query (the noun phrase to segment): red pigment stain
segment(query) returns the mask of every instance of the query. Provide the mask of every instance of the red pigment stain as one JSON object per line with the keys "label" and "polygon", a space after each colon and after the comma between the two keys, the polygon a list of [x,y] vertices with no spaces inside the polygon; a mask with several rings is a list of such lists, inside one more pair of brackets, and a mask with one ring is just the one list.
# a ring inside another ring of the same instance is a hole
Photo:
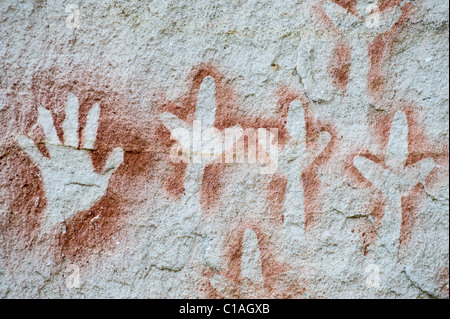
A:
{"label": "red pigment stain", "polygon": [[346,9],[350,12],[355,15],[357,15],[356,7],[357,3],[357,1],[355,0],[331,0],[335,3]]}
{"label": "red pigment stain", "polygon": [[343,93],[345,93],[347,86],[349,82],[350,75],[351,57],[351,49],[349,45],[343,41],[340,41],[334,49],[331,61],[331,65],[328,67],[328,71],[333,80],[333,85]]}
{"label": "red pigment stain", "polygon": [[[323,9],[324,4],[328,0],[320,0],[313,4],[311,10],[311,11],[317,18],[317,25],[314,26],[314,28],[324,28],[330,32],[334,36],[338,36],[342,35],[340,30],[332,21],[326,14]],[[336,2],[336,3],[340,5],[340,4]]]}
{"label": "red pigment stain", "polygon": [[[242,241],[245,230],[249,228],[254,230],[257,235],[262,255],[263,274],[265,279],[266,289],[269,295],[299,296],[304,289],[299,287],[292,287],[288,289],[278,288],[276,283],[288,267],[277,262],[274,248],[278,246],[273,242],[271,234],[276,230],[281,230],[283,223],[282,211],[286,193],[287,177],[278,173],[273,176],[266,188],[266,197],[268,202],[269,218],[257,221],[247,216],[237,220],[232,220],[230,225],[228,225],[229,233],[225,250],[225,255],[228,261],[228,270],[222,274],[236,283],[241,283],[240,275],[241,267]],[[288,135],[286,128],[287,115],[290,103],[296,99],[301,99],[305,106],[307,102],[306,98],[301,98],[300,94],[288,88],[282,88],[277,92],[278,100],[275,118],[268,118],[246,119],[239,115],[234,108],[222,109],[218,108],[216,112],[216,127],[222,129],[239,124],[244,130],[248,128],[256,129],[262,127],[268,129],[277,127],[279,135],[278,139],[282,149],[285,145]],[[224,164],[214,164],[209,171],[205,169],[205,174],[212,176],[213,184],[217,187],[209,186],[208,190],[214,190],[215,195],[207,194],[215,199],[223,184],[217,185],[217,180],[223,180],[225,176],[221,176]],[[306,129],[311,131],[307,136],[309,141],[306,147],[311,147],[315,142],[322,126],[318,126],[312,122],[313,117],[311,114],[306,120],[310,122]],[[210,298],[217,297],[218,293],[211,285],[205,282],[204,290]],[[325,158],[319,158],[310,166],[318,168]],[[212,276],[212,271],[205,271],[206,276]],[[312,199],[313,205],[308,205],[319,208]],[[243,147],[248,147],[248,139]],[[205,185],[205,178],[202,187],[203,192]],[[310,175],[310,180],[316,178]]]}
{"label": "red pigment stain", "polygon": [[[282,147],[284,146],[287,138],[287,132],[285,126],[287,116],[289,101],[283,99],[280,100],[277,106],[276,111],[274,116],[267,116],[256,118],[243,117],[235,106],[230,104],[225,108],[218,108],[216,112],[216,127],[222,130],[228,127],[239,125],[244,129],[242,130],[252,129],[256,131],[259,128],[264,128],[268,130],[273,128],[278,130],[278,144]],[[205,190],[205,198],[216,198],[216,194],[211,194],[209,190]],[[244,151],[248,151],[248,136],[244,136]],[[208,179],[208,175],[212,174],[208,172],[206,176]],[[216,175],[211,176],[216,180]],[[221,165],[222,169],[226,166]]]}
{"label": "red pigment stain", "polygon": [[[54,257],[68,257],[72,259],[82,259],[109,245],[120,236],[120,225],[128,206],[134,201],[139,190],[144,189],[143,185],[149,183],[147,176],[152,176],[155,164],[159,161],[158,140],[151,130],[142,130],[142,127],[150,127],[154,119],[143,120],[139,114],[132,114],[127,111],[127,97],[119,80],[80,68],[66,71],[55,67],[35,74],[32,79],[31,101],[25,110],[16,105],[16,123],[23,135],[27,135],[35,141],[42,152],[47,156],[42,129],[29,130],[37,123],[37,108],[41,106],[51,111],[57,132],[61,140],[63,136],[62,126],[68,93],[73,93],[78,97],[80,105],[79,120],[80,127],[79,136],[84,128],[88,111],[97,102],[101,109],[96,145],[91,157],[93,165],[98,173],[101,172],[113,148],[120,147],[124,150],[124,161],[112,176],[105,194],[92,208],[77,214],[65,222],[66,230],[64,234],[60,228],[55,235],[59,248]],[[10,201],[10,207],[17,207],[17,220],[21,221],[20,227],[12,220],[7,225],[8,231],[19,231],[22,227],[26,233],[34,238],[39,232],[41,218],[46,205],[42,178],[38,177],[40,173],[22,150],[15,144],[10,153],[11,165],[7,173],[11,177],[21,172],[16,184],[10,186],[15,188],[10,193],[18,195]]]}
{"label": "red pigment stain", "polygon": [[206,211],[211,211],[215,209],[220,201],[220,197],[221,189],[223,186],[222,175],[223,177],[223,165],[214,163],[206,166],[204,171],[202,183],[202,191],[200,200],[202,207],[204,207]]}
{"label": "red pigment stain", "polygon": [[[234,220],[230,226],[231,231],[225,241],[227,245],[225,252],[228,268],[221,274],[233,282],[238,284],[242,281],[241,274],[242,240],[246,229],[253,229],[257,235],[262,257],[263,273],[267,295],[275,296],[298,297],[304,292],[306,284],[298,284],[286,289],[276,284],[289,267],[277,262],[274,247],[278,247],[273,241],[271,234],[281,230],[283,226],[283,217],[282,212],[286,195],[287,177],[277,172],[266,187],[266,197],[269,204],[269,218],[256,221],[248,217],[243,220]],[[276,93],[278,97],[277,107],[279,118],[274,120],[257,121],[261,126],[250,126],[270,128],[267,123],[273,125],[281,131],[279,138],[282,149],[289,137],[285,127],[290,103],[297,99],[301,101],[305,110],[307,150],[315,148],[320,132],[325,131],[330,132],[332,139],[329,145],[305,171],[302,177],[305,195],[305,217],[307,227],[311,227],[319,218],[321,208],[319,198],[321,184],[317,174],[319,169],[329,158],[335,147],[335,130],[329,125],[319,122],[315,122],[309,102],[301,93],[287,87],[283,87]],[[204,291],[207,291],[210,297],[217,297],[218,293],[210,284],[205,284]],[[245,128],[249,127],[247,121],[238,122]],[[228,120],[226,127],[237,124]],[[207,276],[212,276],[213,272],[207,271]]]}
{"label": "red pigment stain", "polygon": [[225,299],[225,295],[224,297],[218,290],[217,291],[210,281],[210,278],[214,276],[214,271],[208,268],[207,269],[203,269],[202,275],[202,279],[198,289],[199,295],[204,296],[209,299]]}
{"label": "red pigment stain", "polygon": [[165,160],[168,164],[166,177],[165,188],[169,196],[173,196],[179,200],[184,193],[184,176],[188,165],[182,162],[180,163],[173,163],[170,159],[170,150],[172,146],[177,142],[173,140],[172,141],[170,132],[165,128],[163,124],[160,124],[156,130],[156,134],[161,142],[161,153],[165,155]]}
{"label": "red pigment stain", "polygon": [[269,216],[279,224],[283,224],[284,220],[284,216],[282,213],[284,205],[286,194],[286,189],[288,180],[287,177],[282,175],[278,173],[274,175],[274,176],[270,182],[267,187],[267,192],[266,196],[269,203]]}
{"label": "red pigment stain", "polygon": [[311,150],[315,148],[320,132],[327,132],[331,135],[331,139],[328,145],[320,155],[312,162],[310,166],[305,169],[302,176],[303,180],[304,196],[304,206],[305,226],[307,230],[314,226],[318,222],[319,222],[322,215],[322,210],[320,198],[321,190],[321,181],[319,175],[320,170],[323,165],[329,161],[336,149],[338,140],[338,136],[337,129],[332,125],[320,120],[316,121],[309,101],[306,97],[300,94],[299,98],[303,105],[305,110],[306,142],[307,150]]}
{"label": "red pigment stain", "polygon": [[18,242],[23,248],[28,248],[32,246],[39,232],[40,226],[40,212],[46,207],[46,200],[44,191],[41,183],[40,172],[38,168],[34,165],[26,153],[16,144],[12,142],[2,146],[0,153],[0,179],[2,183],[3,192],[2,197],[2,202],[10,204],[5,216],[3,216],[0,225],[0,233],[3,238],[0,242],[4,245],[3,250],[8,256],[15,248],[15,246]]}
{"label": "red pigment stain", "polygon": [[[319,21],[330,29],[333,33],[339,33],[339,30],[325,13],[323,9],[324,4],[329,0],[320,0],[312,5],[312,11],[315,15],[319,17]],[[333,2],[347,10],[354,15],[358,16],[356,9],[357,0],[330,0]]]}
{"label": "red pigment stain", "polygon": [[[437,165],[424,182],[427,188],[436,183],[448,183],[449,173],[449,145],[434,145],[426,137],[422,129],[423,125],[422,119],[424,115],[422,109],[409,105],[403,109],[407,118],[409,132],[408,137],[408,149],[409,153],[406,165],[410,165],[427,158],[433,158]],[[405,246],[411,237],[411,233],[415,225],[414,223],[419,213],[418,209],[426,196],[423,185],[418,183],[404,199],[402,203],[403,213],[405,217],[405,227],[402,227],[401,240],[401,246]]]}
{"label": "red pigment stain", "polygon": [[[170,112],[190,124],[193,123],[199,90],[204,77],[210,76],[214,78],[216,87],[216,125],[220,130],[227,127],[223,125],[217,125],[217,121],[219,110],[228,110],[233,109],[236,105],[236,100],[234,92],[227,83],[227,80],[222,73],[215,67],[208,64],[202,64],[192,69],[193,70],[187,78],[191,85],[188,93],[181,97],[175,102],[169,101],[161,104],[160,112]],[[221,165],[211,164],[205,168],[202,184],[201,201],[203,206],[211,208],[217,203],[222,167]],[[171,163],[173,171],[166,185],[166,189],[170,195],[179,198],[184,194],[184,177],[187,166],[185,163]],[[170,149],[177,141],[170,140],[170,132],[161,124],[158,130],[158,133],[164,141],[164,147],[168,153]]]}
{"label": "red pigment stain", "polygon": [[[29,157],[18,145],[13,137],[5,134],[2,138],[2,145],[0,145],[0,205],[3,209],[0,218],[0,248],[9,258],[5,260],[5,268],[14,276],[15,261],[23,260],[24,254],[30,252],[35,245],[41,224],[40,213],[47,205],[39,170],[33,163]],[[13,109],[17,108],[25,110],[29,107],[28,96],[19,94],[20,88],[16,83],[7,99],[9,116],[0,116],[0,126],[8,128],[12,121],[17,122],[22,117]],[[40,130],[33,130],[29,136],[33,136]]]}
{"label": "red pigment stain", "polygon": [[411,237],[416,221],[417,217],[419,213],[417,205],[419,200],[424,197],[424,190],[422,184],[417,184],[411,191],[409,195],[402,198],[402,204],[401,202],[402,212],[402,221],[400,239],[400,247],[404,247],[411,239]]}
{"label": "red pigment stain", "polygon": [[447,266],[439,272],[438,277],[439,282],[441,285],[441,289],[440,289],[444,296],[447,298],[449,297],[449,267]]}
{"label": "red pigment stain", "polygon": [[[369,215],[373,216],[374,220],[373,224],[368,222],[368,219],[364,220],[365,224],[362,228],[368,229],[368,233],[363,233],[362,238],[362,242],[364,249],[364,256],[367,256],[370,248],[376,243],[378,231],[379,231],[384,214],[384,210],[385,204],[382,200],[374,200],[371,207],[372,209]],[[361,228],[360,231],[364,231]]]}
{"label": "red pigment stain", "polygon": [[393,7],[398,6],[401,4],[402,0],[378,0],[378,3],[377,3],[380,10],[381,11],[383,11],[389,9]]}

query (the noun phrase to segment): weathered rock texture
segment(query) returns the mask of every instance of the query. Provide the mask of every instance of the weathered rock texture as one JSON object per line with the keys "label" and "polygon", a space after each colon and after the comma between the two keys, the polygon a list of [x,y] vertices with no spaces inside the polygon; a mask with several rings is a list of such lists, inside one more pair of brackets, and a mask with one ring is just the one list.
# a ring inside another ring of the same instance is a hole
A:
{"label": "weathered rock texture", "polygon": [[[449,298],[449,157],[448,2],[443,0],[277,0],[207,0],[100,1],[88,0],[0,0],[0,298],[76,297],[201,298],[243,297],[304,298]],[[236,131],[236,140],[225,142],[225,149],[211,150],[206,143],[191,146],[197,132],[210,136],[209,142],[220,141],[231,127]]]}

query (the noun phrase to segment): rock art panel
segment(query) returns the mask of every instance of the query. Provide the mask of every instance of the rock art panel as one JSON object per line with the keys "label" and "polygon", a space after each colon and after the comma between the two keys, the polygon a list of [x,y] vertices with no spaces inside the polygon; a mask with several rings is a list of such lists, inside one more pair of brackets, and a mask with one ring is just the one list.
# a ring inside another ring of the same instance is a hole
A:
{"label": "rock art panel", "polygon": [[403,0],[238,1],[130,1],[64,3],[26,0],[16,3],[6,0],[0,4],[2,40],[0,67],[0,298],[8,298],[402,298],[448,298],[449,169],[448,142],[448,5],[436,0],[411,1]]}

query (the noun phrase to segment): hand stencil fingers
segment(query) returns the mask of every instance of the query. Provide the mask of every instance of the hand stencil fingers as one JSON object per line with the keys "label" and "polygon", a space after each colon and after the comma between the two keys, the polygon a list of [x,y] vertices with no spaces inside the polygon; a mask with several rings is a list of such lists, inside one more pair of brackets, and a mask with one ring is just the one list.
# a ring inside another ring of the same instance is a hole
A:
{"label": "hand stencil fingers", "polygon": [[185,150],[190,150],[190,144],[191,134],[192,128],[185,122],[180,119],[176,116],[170,113],[166,112],[160,115],[160,119],[164,125],[171,133],[171,137],[179,142]]}
{"label": "hand stencil fingers", "polygon": [[244,235],[241,262],[241,275],[243,279],[246,278],[250,279],[253,283],[262,285],[264,281],[263,279],[262,270],[261,254],[257,237],[255,233],[252,229],[247,229]]}
{"label": "hand stencil fingers", "polygon": [[396,175],[387,169],[367,158],[360,156],[354,157],[354,164],[355,166],[367,180],[371,182],[376,188],[385,194],[389,194],[391,191],[395,190],[397,186],[401,183],[401,179]]}
{"label": "hand stencil fingers", "polygon": [[96,141],[100,112],[100,108],[98,104],[93,105],[89,111],[87,117],[86,126],[83,131],[83,149],[78,149],[79,139],[79,101],[75,95],[69,94],[66,104],[65,117],[62,125],[64,141],[64,147],[57,134],[51,112],[43,107],[38,107],[38,123],[44,131],[46,143],[46,147],[50,154],[50,158],[43,156],[32,140],[22,135],[17,137],[18,144],[28,155],[34,163],[38,165],[41,170],[46,192],[47,206],[42,216],[41,233],[49,230],[80,212],[91,207],[105,194],[110,177],[114,173],[124,160],[124,151],[120,148],[115,148],[111,153],[101,174],[96,173],[88,149],[93,149]]}
{"label": "hand stencil fingers", "polygon": [[408,127],[407,120],[406,116],[404,112],[398,111],[394,116],[391,126],[390,132],[389,139],[386,152],[385,161],[388,166],[396,170],[402,170],[405,166],[408,155]]}
{"label": "hand stencil fingers", "polygon": [[306,136],[305,122],[304,111],[302,104],[299,100],[295,100],[291,102],[289,109],[287,121],[286,128],[290,136],[296,141],[304,141]]}
{"label": "hand stencil fingers", "polygon": [[404,170],[403,177],[407,182],[407,191],[410,191],[413,187],[422,182],[426,179],[436,166],[435,161],[431,158],[427,158],[411,165],[406,166]]}
{"label": "hand stencil fingers", "polygon": [[104,175],[112,175],[115,171],[121,164],[123,162],[124,156],[124,151],[120,148],[115,148],[108,159],[104,169],[102,173]]}
{"label": "hand stencil fingers", "polygon": [[48,143],[54,145],[61,145],[61,143],[57,135],[56,128],[55,130],[53,119],[50,111],[42,107],[38,107],[38,121],[41,126],[44,130],[46,143]]}
{"label": "hand stencil fingers", "polygon": [[226,298],[230,298],[243,297],[242,294],[248,293],[251,291],[260,291],[264,284],[262,269],[261,253],[257,237],[255,233],[252,229],[247,229],[244,234],[242,245],[241,266],[241,272],[242,282],[241,284],[237,284],[222,275],[215,275],[210,278],[210,282],[216,290],[222,294]]}
{"label": "hand stencil fingers", "polygon": [[360,23],[360,20],[346,9],[339,5],[331,1],[328,1],[324,4],[323,9],[325,13],[331,20],[334,24],[342,30],[352,30],[354,25]]}
{"label": "hand stencil fingers", "polygon": [[98,104],[96,102],[89,111],[87,118],[86,125],[83,132],[84,137],[83,144],[83,148],[91,150],[95,148],[94,147],[96,141],[99,122],[100,112],[100,108]]}
{"label": "hand stencil fingers", "polygon": [[65,114],[65,118],[63,123],[64,139],[64,145],[69,146],[76,148],[78,147],[78,129],[79,123],[78,119],[79,113],[79,102],[77,97],[73,94],[69,93],[66,104]]}
{"label": "hand stencil fingers", "polygon": [[201,121],[202,125],[204,129],[214,126],[216,107],[216,88],[214,78],[208,76],[203,79],[199,92],[197,102],[195,113],[195,120]]}

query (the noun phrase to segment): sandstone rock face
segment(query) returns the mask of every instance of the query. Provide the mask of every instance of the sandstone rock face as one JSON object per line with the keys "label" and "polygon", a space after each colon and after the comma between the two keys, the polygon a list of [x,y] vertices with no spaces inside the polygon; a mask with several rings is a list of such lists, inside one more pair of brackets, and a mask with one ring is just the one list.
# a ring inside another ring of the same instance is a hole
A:
{"label": "sandstone rock face", "polygon": [[1,0],[0,5],[0,298],[111,298],[449,298],[449,101],[448,2],[439,0],[288,0],[284,1],[252,0],[213,1],[199,0],[103,1],[85,0]]}

